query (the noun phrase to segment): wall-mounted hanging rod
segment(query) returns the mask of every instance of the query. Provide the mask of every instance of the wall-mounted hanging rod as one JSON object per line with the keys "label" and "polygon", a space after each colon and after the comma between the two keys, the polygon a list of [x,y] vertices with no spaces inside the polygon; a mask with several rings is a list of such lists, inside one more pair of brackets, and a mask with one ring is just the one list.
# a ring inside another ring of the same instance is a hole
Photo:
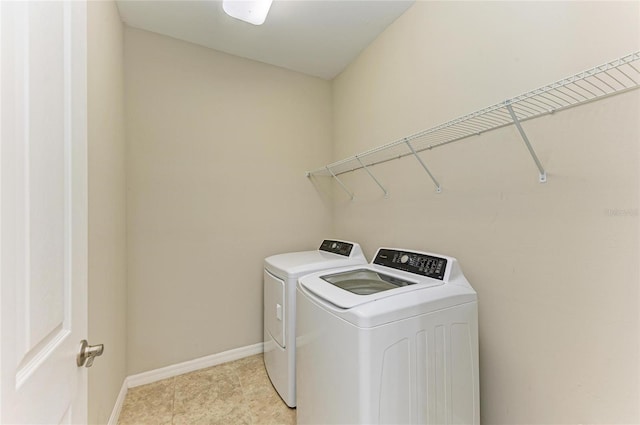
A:
{"label": "wall-mounted hanging rod", "polygon": [[[438,188],[440,186],[425,166],[418,154],[424,151],[439,147],[511,125],[515,125],[523,139],[539,170],[541,183],[546,181],[546,174],[520,123],[536,118],[640,88],[640,52],[635,52],[630,54],[523,94],[425,130],[328,165],[307,173],[307,176],[322,175],[334,177],[353,198],[353,194],[338,180],[337,176],[363,168],[373,177],[370,171],[372,166],[410,155],[417,157]],[[387,192],[374,177],[377,184]]]}
{"label": "wall-mounted hanging rod", "polygon": [[513,120],[513,122],[520,134],[523,140],[539,171],[539,182],[543,183],[546,182],[546,172],[543,167],[539,159],[530,143],[528,138],[521,125],[519,120],[516,115],[511,104],[505,102],[507,108]]}
{"label": "wall-mounted hanging rod", "polygon": [[409,140],[405,139],[405,142],[409,148],[411,152],[415,157],[434,183],[436,187],[436,192],[439,193],[441,192],[441,187],[440,185],[433,175],[429,170],[423,161],[417,153],[409,141]]}
{"label": "wall-mounted hanging rod", "polygon": [[367,166],[360,159],[357,154],[355,157],[357,159],[359,163],[362,167],[374,181],[380,188],[384,193],[384,197],[386,198],[388,197],[388,193],[387,191],[371,172]]}

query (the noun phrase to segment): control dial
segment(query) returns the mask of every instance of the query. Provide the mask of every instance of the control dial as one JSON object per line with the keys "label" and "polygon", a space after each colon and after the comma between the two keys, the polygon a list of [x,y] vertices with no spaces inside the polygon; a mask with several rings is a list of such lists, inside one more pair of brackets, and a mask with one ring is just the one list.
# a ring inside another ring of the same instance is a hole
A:
{"label": "control dial", "polygon": [[403,264],[407,263],[409,259],[409,256],[405,254],[401,256],[400,261]]}

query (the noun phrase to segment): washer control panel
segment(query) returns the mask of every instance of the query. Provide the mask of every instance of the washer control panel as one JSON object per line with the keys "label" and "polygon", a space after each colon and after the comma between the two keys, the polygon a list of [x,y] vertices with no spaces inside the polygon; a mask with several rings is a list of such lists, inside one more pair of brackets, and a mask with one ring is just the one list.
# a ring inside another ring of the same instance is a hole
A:
{"label": "washer control panel", "polygon": [[384,266],[428,277],[436,279],[443,280],[445,274],[447,263],[447,259],[408,251],[384,249],[380,249],[372,263]]}
{"label": "washer control panel", "polygon": [[319,249],[320,250],[336,254],[342,255],[348,257],[351,253],[353,246],[353,244],[340,241],[328,240],[324,240],[321,245]]}

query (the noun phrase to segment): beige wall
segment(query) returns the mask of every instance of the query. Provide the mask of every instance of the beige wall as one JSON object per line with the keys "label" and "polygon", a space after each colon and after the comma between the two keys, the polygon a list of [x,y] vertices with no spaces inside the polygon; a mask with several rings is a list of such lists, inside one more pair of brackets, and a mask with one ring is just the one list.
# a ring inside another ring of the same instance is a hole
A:
{"label": "beige wall", "polygon": [[[436,195],[430,181],[411,157],[379,166],[373,170],[392,193],[387,201],[364,172],[344,177],[358,197],[351,203],[336,185],[332,210],[325,185],[319,188],[303,176],[304,171],[435,125],[639,48],[639,3],[418,3],[386,31],[333,84],[142,31],[126,29],[123,66],[121,26],[113,2],[89,2],[90,340],[106,343],[106,353],[90,371],[90,423],[105,423],[124,376],[262,341],[261,259],[273,253],[314,248],[327,235],[360,241],[369,257],[381,244],[444,252],[456,256],[480,296],[481,375],[482,422],[487,423],[640,423],[640,293],[638,289],[638,183],[640,94],[626,94],[524,124],[549,176],[549,183],[537,184],[537,172],[516,131],[510,127],[422,155],[444,188]],[[125,72],[128,147],[125,173],[122,111],[122,66]],[[127,178],[127,215],[124,219],[124,174]]]}
{"label": "beige wall", "polygon": [[127,139],[128,338],[127,353],[128,373],[132,374],[262,342],[262,263],[265,256],[281,252],[315,248],[330,229],[330,208],[304,175],[304,171],[331,158],[331,91],[329,82],[218,52],[156,34],[127,28],[125,32],[125,60]]}
{"label": "beige wall", "polygon": [[[430,180],[412,157],[376,166],[372,171],[391,191],[386,201],[375,184],[363,171],[343,176],[357,196],[353,202],[335,185],[335,233],[360,242],[370,257],[378,246],[398,246],[445,253],[458,258],[465,273],[480,296],[481,415],[483,423],[640,423],[640,351],[639,232],[638,201],[639,187],[640,93],[635,91],[523,124],[549,175],[547,184],[539,184],[535,167],[515,129],[510,127],[421,154],[444,189],[437,195]],[[631,52],[640,48],[640,3],[418,2],[380,36],[333,84],[334,160],[395,140]]]}
{"label": "beige wall", "polygon": [[88,123],[89,229],[89,342],[93,344],[105,343],[105,353],[97,360],[89,371],[89,424],[107,423],[126,374],[126,306],[125,165],[123,42],[123,29],[114,1],[89,1],[88,6]]}

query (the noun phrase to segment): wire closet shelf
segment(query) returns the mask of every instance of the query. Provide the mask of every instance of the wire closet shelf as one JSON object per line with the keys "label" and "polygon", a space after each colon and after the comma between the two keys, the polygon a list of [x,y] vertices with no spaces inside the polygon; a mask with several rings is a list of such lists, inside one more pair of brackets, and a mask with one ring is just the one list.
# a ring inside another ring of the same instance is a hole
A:
{"label": "wire closet shelf", "polygon": [[332,176],[353,200],[354,195],[337,176],[363,168],[387,197],[388,192],[372,173],[369,167],[406,156],[414,156],[433,182],[438,193],[441,186],[421,158],[419,153],[510,125],[515,125],[532,157],[538,169],[540,182],[546,182],[546,173],[520,123],[532,119],[618,94],[624,93],[640,87],[640,51],[638,51],[523,94],[425,130],[308,172],[306,177],[319,176]]}

